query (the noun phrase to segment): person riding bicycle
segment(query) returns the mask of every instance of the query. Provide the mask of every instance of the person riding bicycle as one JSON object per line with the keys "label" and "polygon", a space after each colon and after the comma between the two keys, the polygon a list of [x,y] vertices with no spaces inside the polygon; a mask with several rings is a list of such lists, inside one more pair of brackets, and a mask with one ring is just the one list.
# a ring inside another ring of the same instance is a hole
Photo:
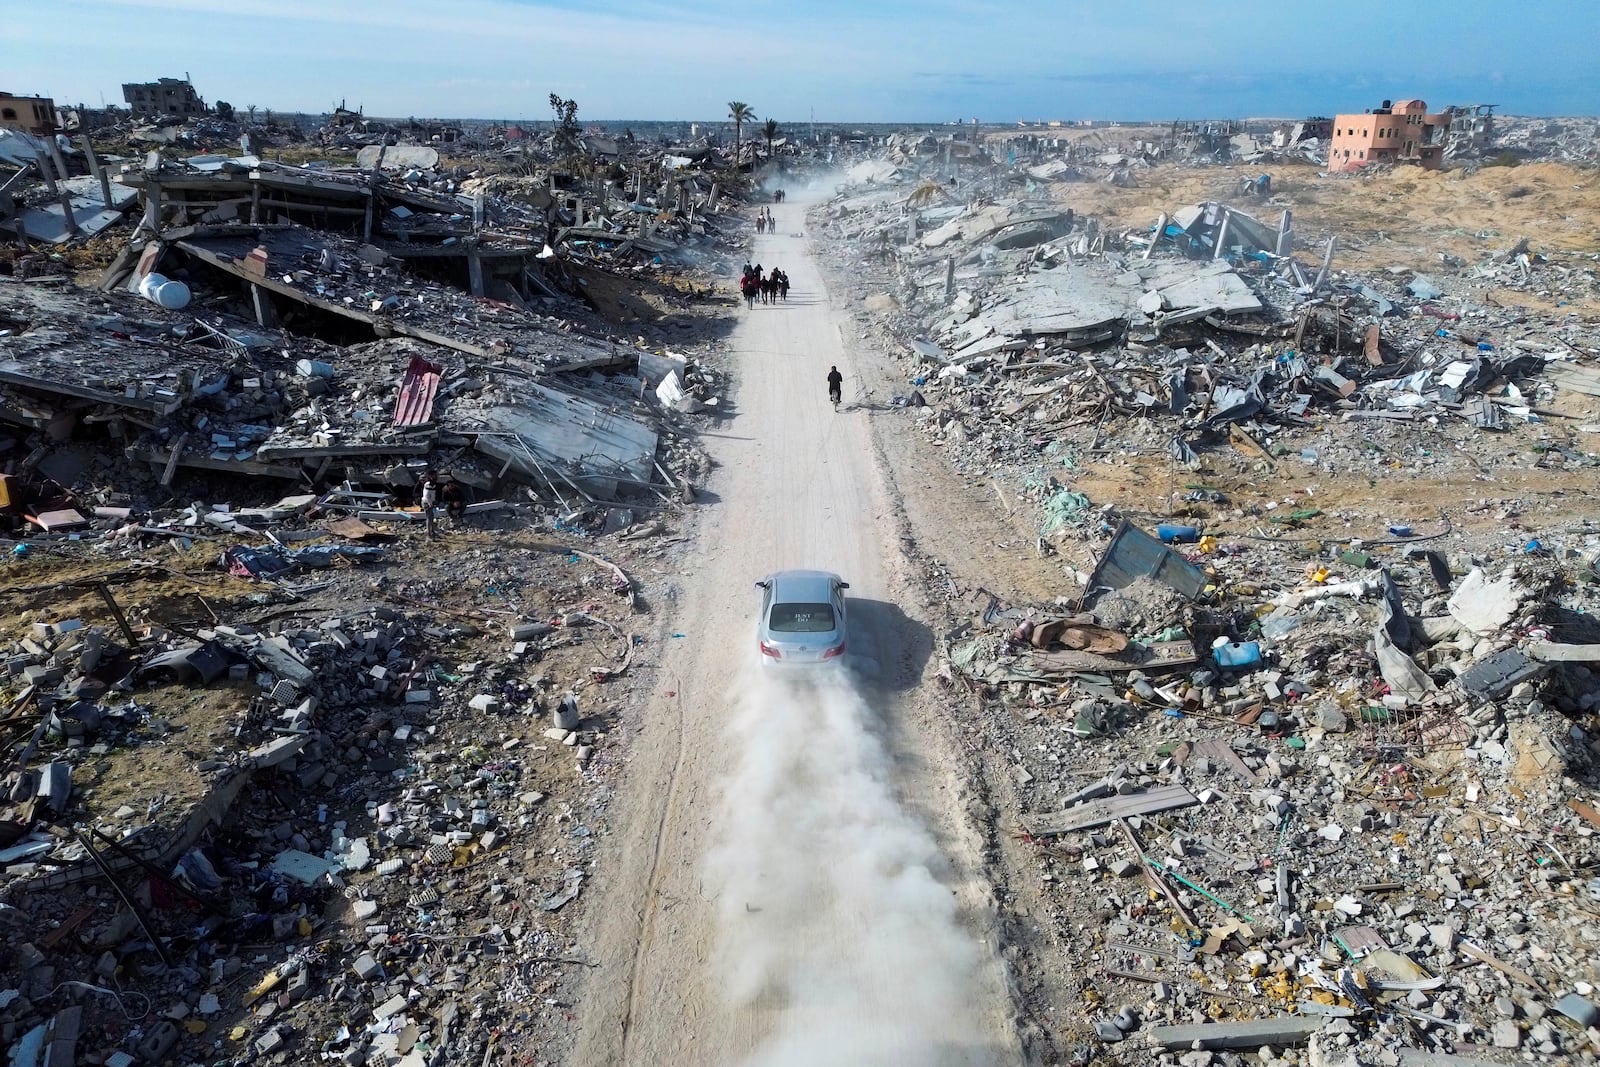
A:
{"label": "person riding bicycle", "polygon": [[836,366],[831,366],[827,379],[829,396],[831,401],[836,409],[840,403],[842,396],[842,384],[843,378]]}

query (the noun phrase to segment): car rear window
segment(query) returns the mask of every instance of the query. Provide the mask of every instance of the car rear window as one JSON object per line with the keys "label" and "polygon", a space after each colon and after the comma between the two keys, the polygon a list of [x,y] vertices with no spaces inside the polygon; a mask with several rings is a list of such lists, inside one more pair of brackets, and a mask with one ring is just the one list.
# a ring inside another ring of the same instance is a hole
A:
{"label": "car rear window", "polygon": [[779,603],[772,606],[768,625],[771,631],[781,633],[798,633],[827,632],[835,629],[835,617],[832,605],[827,603]]}

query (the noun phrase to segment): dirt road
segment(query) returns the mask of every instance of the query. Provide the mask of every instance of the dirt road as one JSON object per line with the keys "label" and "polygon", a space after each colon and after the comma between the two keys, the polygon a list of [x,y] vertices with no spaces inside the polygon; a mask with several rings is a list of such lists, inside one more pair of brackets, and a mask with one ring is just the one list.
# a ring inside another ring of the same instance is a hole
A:
{"label": "dirt road", "polygon": [[[604,855],[585,939],[599,961],[577,1008],[575,1063],[660,1065],[997,1064],[1021,1061],[993,936],[993,903],[981,869],[979,840],[961,818],[961,775],[927,702],[916,697],[934,644],[928,628],[896,605],[914,603],[900,573],[895,503],[873,458],[871,409],[802,229],[805,204],[777,205],[778,233],[756,239],[755,259],[788,272],[793,284],[787,303],[744,310],[730,343],[738,377],[729,412],[704,440],[719,469],[709,484],[696,553],[680,580],[667,651],[653,701],[644,711],[616,808],[618,829]],[[752,582],[770,570],[804,566],[836,570],[850,582],[852,674],[832,683],[794,684],[763,677],[755,662]],[[846,375],[844,410],[829,410],[824,376],[833,363]]]}

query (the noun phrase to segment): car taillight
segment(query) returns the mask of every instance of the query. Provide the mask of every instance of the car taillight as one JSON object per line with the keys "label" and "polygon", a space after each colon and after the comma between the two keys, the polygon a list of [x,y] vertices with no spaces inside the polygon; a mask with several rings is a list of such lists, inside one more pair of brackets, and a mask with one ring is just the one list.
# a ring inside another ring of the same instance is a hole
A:
{"label": "car taillight", "polygon": [[826,650],[823,654],[822,659],[827,660],[845,655],[846,647],[845,642]]}
{"label": "car taillight", "polygon": [[777,648],[761,640],[760,645],[761,654],[769,656],[775,659],[782,659],[781,654]]}

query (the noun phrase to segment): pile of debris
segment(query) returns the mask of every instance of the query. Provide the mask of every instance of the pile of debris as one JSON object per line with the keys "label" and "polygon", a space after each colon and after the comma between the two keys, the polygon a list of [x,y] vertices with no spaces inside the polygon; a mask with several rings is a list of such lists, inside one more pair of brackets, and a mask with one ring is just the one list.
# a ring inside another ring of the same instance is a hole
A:
{"label": "pile of debris", "polygon": [[[903,384],[892,398],[966,477],[990,484],[1045,556],[1060,556],[1067,591],[1053,601],[1008,603],[982,590],[951,605],[972,620],[948,636],[940,676],[983,711],[967,727],[1018,799],[1019,856],[1038,873],[1029,916],[1068,957],[1066,990],[1030,976],[1049,1004],[1078,994],[1107,1057],[1211,1064],[1228,1049],[1260,1051],[1264,1062],[1356,1062],[1502,1062],[1508,1054],[1562,1062],[1600,1053],[1600,974],[1594,970],[1600,723],[1594,680],[1600,668],[1600,527],[1565,513],[1540,526],[1517,500],[1455,500],[1437,524],[1322,500],[1325,479],[1359,473],[1377,481],[1456,462],[1529,467],[1489,442],[1529,446],[1542,473],[1593,471],[1600,457],[1548,423],[1590,420],[1599,351],[1577,317],[1537,318],[1478,298],[1483,279],[1557,292],[1593,285],[1583,257],[1532,255],[1524,242],[1472,266],[1363,276],[1334,269],[1332,244],[1308,265],[1297,261],[1292,218],[1272,226],[1221,202],[1172,211],[1149,230],[1113,231],[1049,202],[982,195],[964,204],[903,169],[898,183],[844,191],[817,221],[856,250],[849,287],[866,293],[865,331],[902,362]],[[1091,483],[1122,493],[1110,504],[1090,498]]]}
{"label": "pile of debris", "polygon": [[[314,588],[184,573],[183,584],[202,583],[209,620],[193,620],[157,589],[173,573],[146,565],[78,580],[7,589],[17,604],[102,603],[117,625],[111,632],[86,617],[33,622],[7,644],[0,833],[0,921],[8,948],[0,968],[0,1026],[13,1063],[144,1063],[248,1056],[286,1063],[325,1054],[354,1061],[422,1064],[435,1055],[480,1059],[501,1038],[530,1033],[559,983],[585,960],[561,911],[582,891],[606,791],[587,787],[609,775],[615,703],[632,698],[628,669],[646,637],[636,632],[637,586],[619,566],[582,550],[550,544],[457,555],[420,576],[376,584],[349,570]],[[236,574],[257,573],[238,553],[227,553]],[[125,601],[164,607],[122,610]]]}

